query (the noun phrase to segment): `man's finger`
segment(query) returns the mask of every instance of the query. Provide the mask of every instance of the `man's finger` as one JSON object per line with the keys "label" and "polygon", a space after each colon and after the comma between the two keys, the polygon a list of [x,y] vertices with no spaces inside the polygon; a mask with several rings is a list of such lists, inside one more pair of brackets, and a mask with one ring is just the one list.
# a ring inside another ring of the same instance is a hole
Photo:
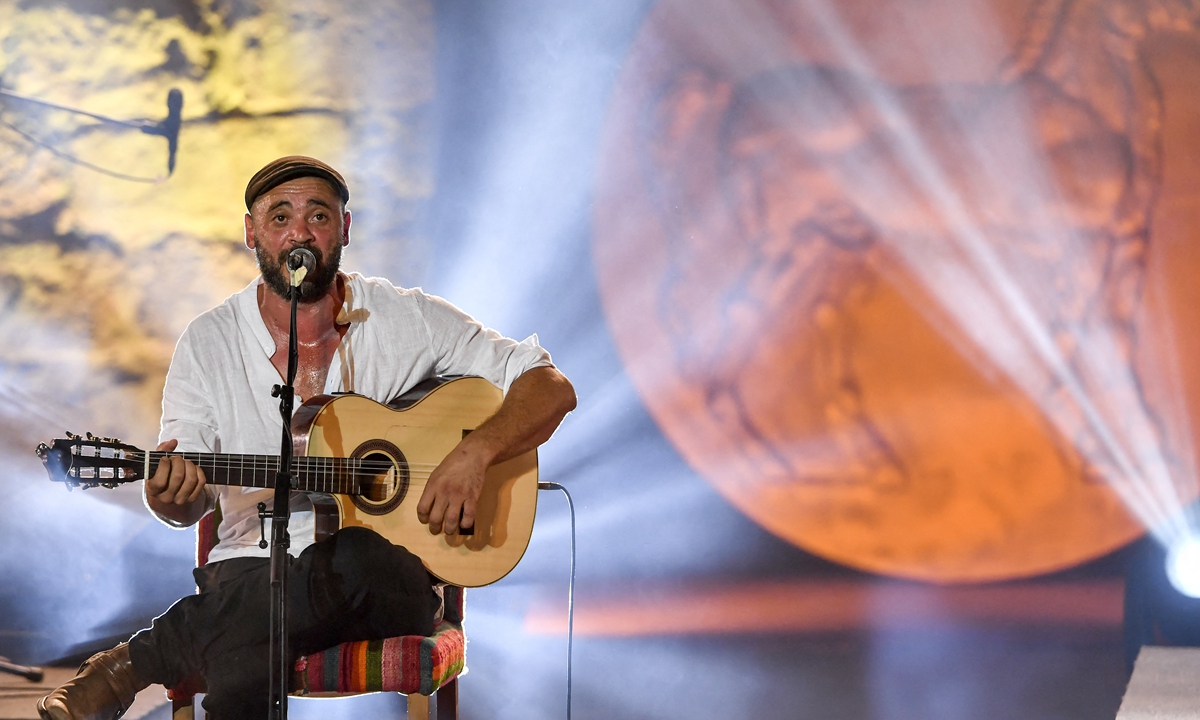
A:
{"label": "man's finger", "polygon": [[173,456],[166,456],[160,462],[159,469],[156,473],[155,495],[162,503],[172,503],[177,485],[176,477],[175,462],[178,458]]}
{"label": "man's finger", "polygon": [[447,535],[453,535],[457,534],[459,527],[459,518],[461,513],[460,506],[451,505],[448,509],[446,514],[443,519],[442,528],[443,532]]}
{"label": "man's finger", "polygon": [[183,478],[176,492],[174,501],[176,505],[181,505],[186,504],[196,487],[197,483],[197,467],[192,463],[183,461]]}
{"label": "man's finger", "polygon": [[170,489],[173,495],[179,491],[186,478],[186,467],[183,458],[176,455],[170,457],[171,463],[170,472]]}
{"label": "man's finger", "polygon": [[[170,458],[165,456],[160,458],[156,466],[154,474],[146,479],[147,493],[158,499],[169,488],[170,470]],[[159,444],[155,450],[159,452],[171,452],[178,446],[178,439],[169,439]]]}
{"label": "man's finger", "polygon": [[169,458],[160,458],[154,474],[147,480],[148,488],[149,493],[157,497],[166,489],[169,475]]}
{"label": "man's finger", "polygon": [[418,520],[423,523],[428,523],[434,497],[430,490],[430,486],[427,486],[421,497],[417,507]]}
{"label": "man's finger", "polygon": [[459,527],[465,529],[474,527],[476,507],[476,503],[473,499],[468,498],[463,505]]}
{"label": "man's finger", "polygon": [[197,501],[203,492],[206,482],[206,478],[203,469],[197,466],[197,482],[195,487],[188,497],[187,501],[189,504]]}
{"label": "man's finger", "polygon": [[169,456],[164,459],[165,463],[165,475],[162,487],[157,496],[160,502],[166,503],[173,503],[182,483],[183,470],[182,465],[182,458],[175,456]]}
{"label": "man's finger", "polygon": [[441,532],[443,523],[445,516],[447,504],[445,500],[438,498],[433,504],[428,516],[428,524],[431,534],[437,534]]}

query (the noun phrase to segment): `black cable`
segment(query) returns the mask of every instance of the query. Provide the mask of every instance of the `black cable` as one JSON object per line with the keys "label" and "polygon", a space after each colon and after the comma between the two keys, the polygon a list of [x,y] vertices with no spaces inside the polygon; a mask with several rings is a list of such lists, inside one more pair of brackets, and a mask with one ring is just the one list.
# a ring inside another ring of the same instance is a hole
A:
{"label": "black cable", "polygon": [[61,111],[88,117],[103,122],[138,129],[144,129],[148,126],[153,126],[151,122],[143,120],[133,121],[119,119],[63,105],[20,94],[0,88],[0,96]]}
{"label": "black cable", "polygon": [[570,578],[568,592],[568,627],[567,660],[567,706],[566,719],[570,720],[571,716],[572,694],[572,658],[573,636],[573,597],[576,573],[576,530],[575,513],[571,496],[565,487],[559,483],[549,482],[538,482],[538,490],[561,490],[566,497],[570,514],[571,544]]}
{"label": "black cable", "polygon": [[129,181],[156,184],[163,182],[166,177],[150,178],[128,175],[95,165],[63,151],[31,135],[4,119],[0,118],[0,125],[7,127],[34,145],[45,149],[60,158],[69,162],[115,178]]}

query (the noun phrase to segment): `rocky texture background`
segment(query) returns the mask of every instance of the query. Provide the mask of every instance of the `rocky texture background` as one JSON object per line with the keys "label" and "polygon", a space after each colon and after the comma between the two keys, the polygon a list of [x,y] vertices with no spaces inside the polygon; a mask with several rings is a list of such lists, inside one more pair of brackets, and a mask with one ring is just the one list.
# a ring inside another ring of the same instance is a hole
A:
{"label": "rocky texture background", "polygon": [[[0,436],[0,453],[19,459],[4,482],[28,482],[33,446],[68,429],[114,435],[142,446],[155,442],[162,382],[176,338],[190,319],[243,286],[255,275],[252,254],[244,248],[241,228],[242,194],[246,179],[269,159],[294,152],[323,157],[347,174],[356,213],[350,265],[406,283],[418,280],[427,254],[412,230],[413,216],[432,190],[426,115],[434,90],[432,8],[423,0],[395,2],[247,2],[240,0],[157,0],[46,2],[0,2],[0,87],[12,92],[121,119],[162,119],[168,90],[179,87],[185,98],[176,172],[166,179],[166,143],[162,138],[7,97],[0,98]],[[114,177],[63,159],[64,154],[117,173],[152,180],[140,182]],[[141,501],[126,491],[106,494],[125,505]]]}
{"label": "rocky texture background", "polygon": [[[127,634],[191,589],[188,562],[194,535],[161,527],[142,507],[141,484],[70,494],[48,480],[32,450],[68,430],[116,436],[144,448],[156,443],[163,380],[177,338],[190,319],[247,284],[257,273],[242,236],[243,190],[248,177],[276,156],[299,153],[320,157],[343,170],[352,189],[353,237],[346,263],[355,269],[409,283],[419,280],[426,262],[425,245],[414,233],[414,217],[432,192],[428,110],[434,92],[432,7],[426,0],[387,2],[192,0],[75,0],[56,2],[0,0],[0,86],[7,91],[120,119],[163,119],[169,89],[180,88],[184,97],[176,170],[167,179],[167,144],[162,137],[0,96],[0,497],[0,654],[47,660]],[[135,180],[88,168],[71,158]]]}

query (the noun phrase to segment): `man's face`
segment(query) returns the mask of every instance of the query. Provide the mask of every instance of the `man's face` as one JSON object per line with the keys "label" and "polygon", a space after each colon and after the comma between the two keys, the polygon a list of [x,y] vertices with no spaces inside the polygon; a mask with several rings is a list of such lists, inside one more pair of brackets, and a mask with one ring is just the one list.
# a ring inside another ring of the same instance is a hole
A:
{"label": "man's face", "polygon": [[343,246],[349,243],[350,213],[343,208],[340,197],[326,181],[315,177],[303,177],[283,183],[257,198],[245,219],[246,243],[255,253],[260,270],[268,287],[280,297],[287,298],[289,287],[286,259],[291,250],[301,247],[311,250],[317,259],[317,265],[300,286],[299,302],[313,302],[325,294],[337,276]]}

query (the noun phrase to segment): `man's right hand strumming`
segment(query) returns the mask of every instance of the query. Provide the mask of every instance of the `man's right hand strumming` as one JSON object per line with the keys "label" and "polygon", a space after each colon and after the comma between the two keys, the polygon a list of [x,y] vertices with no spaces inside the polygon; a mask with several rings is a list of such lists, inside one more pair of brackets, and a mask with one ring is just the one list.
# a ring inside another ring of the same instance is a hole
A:
{"label": "man's right hand strumming", "polygon": [[[161,458],[154,475],[146,480],[145,487],[147,503],[154,512],[182,526],[192,525],[201,518],[205,509],[205,491],[206,480],[203,469],[178,455]],[[172,439],[160,444],[155,450],[162,452],[171,452],[178,446],[178,440]]]}

